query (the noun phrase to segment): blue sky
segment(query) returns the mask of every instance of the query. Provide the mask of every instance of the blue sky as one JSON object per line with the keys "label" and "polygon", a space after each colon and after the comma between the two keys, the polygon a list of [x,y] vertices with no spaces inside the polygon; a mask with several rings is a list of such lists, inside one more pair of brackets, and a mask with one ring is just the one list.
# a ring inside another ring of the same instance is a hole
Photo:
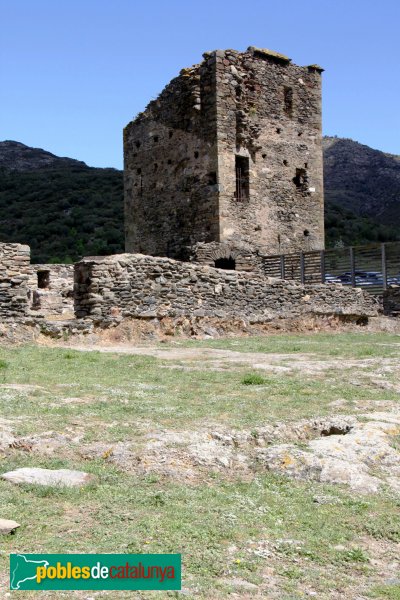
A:
{"label": "blue sky", "polygon": [[92,166],[122,168],[122,128],[184,67],[199,62],[204,51],[220,48],[243,50],[252,45],[273,49],[288,55],[299,65],[318,63],[326,69],[323,75],[323,122],[325,134],[349,137],[387,152],[400,154],[400,3],[396,0],[284,0],[241,0],[204,0],[197,2],[178,0],[143,2],[126,0],[0,0],[0,140],[12,139],[65,156],[83,160]]}

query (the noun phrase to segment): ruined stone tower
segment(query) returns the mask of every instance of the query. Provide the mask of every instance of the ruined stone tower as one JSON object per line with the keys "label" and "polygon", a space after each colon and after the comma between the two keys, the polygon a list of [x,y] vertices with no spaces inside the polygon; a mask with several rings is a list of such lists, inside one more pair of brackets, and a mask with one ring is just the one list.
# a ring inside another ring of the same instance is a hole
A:
{"label": "ruined stone tower", "polygon": [[230,50],[205,53],[203,63],[183,70],[141,114],[124,129],[125,215],[126,251],[186,260],[193,246],[200,242],[252,248],[270,254],[324,248],[322,151],[321,142],[321,68],[316,65],[301,67],[294,65],[286,56],[267,50],[250,47],[245,53]]}

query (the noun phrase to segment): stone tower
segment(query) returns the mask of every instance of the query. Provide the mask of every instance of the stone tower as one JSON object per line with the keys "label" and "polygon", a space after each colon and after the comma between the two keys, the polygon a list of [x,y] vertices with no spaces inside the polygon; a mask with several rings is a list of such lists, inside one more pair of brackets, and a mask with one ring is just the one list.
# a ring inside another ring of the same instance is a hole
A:
{"label": "stone tower", "polygon": [[126,237],[126,251],[186,260],[191,248],[200,242],[251,248],[270,254],[324,248],[323,176],[321,134],[321,68],[317,65],[302,67],[294,65],[288,57],[273,51],[251,47],[247,51],[221,50],[205,53],[201,64],[185,69],[124,130],[125,217]]}

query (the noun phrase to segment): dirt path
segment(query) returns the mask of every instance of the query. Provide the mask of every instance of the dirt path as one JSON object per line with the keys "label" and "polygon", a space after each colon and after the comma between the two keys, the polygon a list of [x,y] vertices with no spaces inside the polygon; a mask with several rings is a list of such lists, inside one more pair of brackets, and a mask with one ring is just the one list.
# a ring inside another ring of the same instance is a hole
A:
{"label": "dirt path", "polygon": [[315,374],[329,370],[358,369],[367,368],[373,371],[394,372],[400,368],[400,359],[378,357],[372,358],[346,359],[345,364],[343,358],[331,359],[327,357],[322,359],[310,353],[297,353],[293,354],[277,353],[242,352],[225,349],[203,348],[172,347],[119,345],[107,346],[74,346],[69,349],[81,351],[96,351],[110,353],[119,353],[137,355],[151,356],[162,360],[183,363],[182,368],[193,369],[203,369],[205,360],[207,364],[207,369],[218,369],[226,368],[227,364],[249,365],[254,369],[268,370],[274,372],[288,372],[299,371],[310,374]]}

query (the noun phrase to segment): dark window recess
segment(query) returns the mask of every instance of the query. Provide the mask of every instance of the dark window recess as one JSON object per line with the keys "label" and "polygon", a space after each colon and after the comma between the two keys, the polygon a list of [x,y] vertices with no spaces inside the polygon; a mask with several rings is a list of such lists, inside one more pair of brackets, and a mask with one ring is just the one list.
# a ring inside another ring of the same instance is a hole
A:
{"label": "dark window recess", "polygon": [[45,289],[49,287],[50,283],[50,273],[49,269],[44,271],[38,271],[37,274],[37,284],[39,289]]}
{"label": "dark window recess", "polygon": [[305,231],[303,232],[305,237],[311,236],[310,235],[310,234],[309,230],[305,229],[307,230],[303,230]]}
{"label": "dark window recess", "polygon": [[284,90],[284,110],[287,115],[291,117],[293,112],[293,89],[290,87],[285,87]]}
{"label": "dark window recess", "polygon": [[280,129],[282,128],[276,128],[276,132],[279,134],[280,134],[282,130]]}
{"label": "dark window recess", "polygon": [[173,131],[169,131],[169,138],[172,138],[173,136]]}
{"label": "dark window recess", "polygon": [[295,184],[297,188],[304,188],[307,184],[307,173],[305,169],[296,169],[296,175],[293,179],[293,183]]}
{"label": "dark window recess", "polygon": [[237,156],[235,157],[236,179],[236,189],[235,196],[237,200],[242,201],[249,199],[249,157]]}
{"label": "dark window recess", "polygon": [[159,141],[159,137],[158,136],[154,136],[153,138],[153,142],[156,143]]}
{"label": "dark window recess", "polygon": [[167,162],[168,165],[171,165],[172,164],[172,160],[170,159],[168,159]]}
{"label": "dark window recess", "polygon": [[263,155],[262,153],[262,158],[265,159],[267,155],[264,153]]}
{"label": "dark window recess", "polygon": [[235,258],[234,260],[231,256],[228,258],[219,258],[214,261],[215,267],[218,268],[228,270],[235,270],[236,266]]}
{"label": "dark window recess", "polygon": [[199,153],[200,152],[196,151],[194,153],[194,157],[196,160],[199,156]]}
{"label": "dark window recess", "polygon": [[137,174],[140,175],[142,171],[141,172],[141,168],[137,168]]}
{"label": "dark window recess", "polygon": [[141,145],[141,142],[140,141],[136,141],[135,144],[138,149]]}
{"label": "dark window recess", "polygon": [[286,166],[288,165],[288,161],[287,160],[283,160],[283,165]]}
{"label": "dark window recess", "polygon": [[154,171],[157,171],[158,169],[158,165],[156,162],[154,165]]}
{"label": "dark window recess", "polygon": [[216,185],[217,183],[217,176],[216,172],[211,172],[209,173],[208,174],[208,185]]}
{"label": "dark window recess", "polygon": [[87,286],[91,285],[91,279],[88,275],[88,273],[86,269],[84,270],[79,269],[77,273],[77,282],[80,284],[87,285]]}

